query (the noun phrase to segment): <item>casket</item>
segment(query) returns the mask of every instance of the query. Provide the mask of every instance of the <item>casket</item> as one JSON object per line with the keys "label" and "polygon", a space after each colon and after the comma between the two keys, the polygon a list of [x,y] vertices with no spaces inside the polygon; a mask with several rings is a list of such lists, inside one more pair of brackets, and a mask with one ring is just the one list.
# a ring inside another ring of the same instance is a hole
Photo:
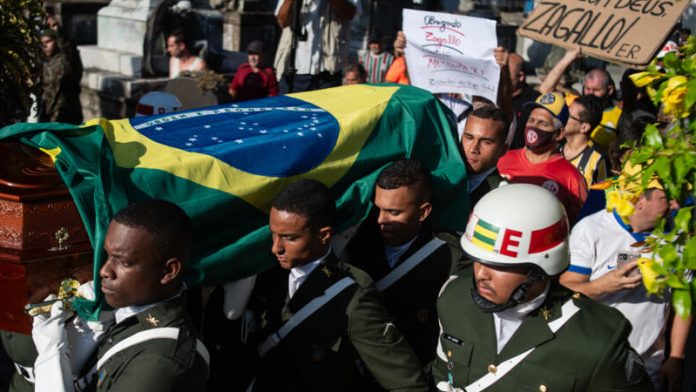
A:
{"label": "casket", "polygon": [[92,252],[88,237],[76,208],[67,189],[56,172],[50,157],[42,152],[15,142],[0,142],[0,330],[29,334],[31,330],[31,318],[24,313],[24,306],[28,303],[41,302],[49,293],[56,293],[61,280],[71,277],[83,282],[92,278]]}

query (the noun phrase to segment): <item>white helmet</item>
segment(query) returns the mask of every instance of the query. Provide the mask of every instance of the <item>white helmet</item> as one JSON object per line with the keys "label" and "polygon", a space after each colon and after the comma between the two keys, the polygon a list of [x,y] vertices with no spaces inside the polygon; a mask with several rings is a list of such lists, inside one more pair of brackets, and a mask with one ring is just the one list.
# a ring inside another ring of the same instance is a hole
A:
{"label": "white helmet", "polygon": [[141,97],[136,106],[136,117],[164,114],[174,112],[181,110],[183,106],[179,99],[173,94],[166,92],[149,92]]}
{"label": "white helmet", "polygon": [[510,184],[495,189],[486,194],[475,206],[467,224],[466,231],[461,238],[462,248],[467,254],[480,263],[496,266],[536,265],[548,276],[555,276],[563,272],[568,266],[570,257],[568,240],[569,228],[566,212],[559,200],[550,192],[539,186],[527,184]]}

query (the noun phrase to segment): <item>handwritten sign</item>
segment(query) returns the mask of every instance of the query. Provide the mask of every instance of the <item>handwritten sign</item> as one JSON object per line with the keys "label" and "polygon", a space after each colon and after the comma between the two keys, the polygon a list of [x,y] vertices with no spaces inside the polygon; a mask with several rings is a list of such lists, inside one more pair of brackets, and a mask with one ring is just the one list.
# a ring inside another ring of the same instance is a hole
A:
{"label": "handwritten sign", "polygon": [[494,59],[493,50],[497,45],[495,25],[495,21],[452,14],[403,9],[403,30],[407,39],[405,54],[410,79],[412,84],[435,93],[456,93],[481,96],[490,100],[496,102],[500,70]]}
{"label": "handwritten sign", "polygon": [[518,30],[519,34],[536,40],[568,48],[581,46],[584,53],[611,61],[625,63],[631,65],[643,65],[650,62],[690,2],[685,0],[546,0],[539,3]]}

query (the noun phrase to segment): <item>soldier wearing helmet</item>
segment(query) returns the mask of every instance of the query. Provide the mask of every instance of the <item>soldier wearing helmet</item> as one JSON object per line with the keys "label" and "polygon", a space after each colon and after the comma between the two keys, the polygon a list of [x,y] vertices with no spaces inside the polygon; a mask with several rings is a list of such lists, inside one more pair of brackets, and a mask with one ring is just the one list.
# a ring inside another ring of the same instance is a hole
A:
{"label": "soldier wearing helmet", "polygon": [[561,286],[556,278],[569,266],[568,221],[564,208],[555,196],[541,187],[529,184],[514,184],[495,189],[484,196],[474,208],[461,241],[462,248],[472,260],[471,264],[450,278],[441,291],[437,306],[441,329],[433,371],[434,382],[440,391],[509,391],[513,390],[558,391],[651,391],[652,387],[645,373],[639,356],[630,348],[627,338],[631,329],[630,324],[620,313]]}

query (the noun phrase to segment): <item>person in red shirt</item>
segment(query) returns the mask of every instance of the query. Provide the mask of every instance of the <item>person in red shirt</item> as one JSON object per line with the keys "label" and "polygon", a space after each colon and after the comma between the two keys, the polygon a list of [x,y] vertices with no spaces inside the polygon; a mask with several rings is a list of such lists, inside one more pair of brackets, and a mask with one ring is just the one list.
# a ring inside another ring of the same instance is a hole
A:
{"label": "person in red shirt", "polygon": [[569,112],[562,94],[558,93],[548,93],[539,97],[535,102],[528,104],[530,112],[525,128],[525,148],[511,150],[499,160],[497,165],[500,175],[508,181],[514,183],[528,183],[542,186],[557,196],[564,206],[571,223],[574,223],[587,196],[586,182],[580,172],[558,152],[558,145],[564,136],[564,126],[568,119]]}
{"label": "person in red shirt", "polygon": [[228,91],[230,95],[237,101],[242,101],[255,99],[278,95],[278,84],[276,76],[272,68],[264,65],[264,43],[260,40],[254,40],[247,46],[248,58],[248,63],[241,64],[238,68],[230,85]]}

